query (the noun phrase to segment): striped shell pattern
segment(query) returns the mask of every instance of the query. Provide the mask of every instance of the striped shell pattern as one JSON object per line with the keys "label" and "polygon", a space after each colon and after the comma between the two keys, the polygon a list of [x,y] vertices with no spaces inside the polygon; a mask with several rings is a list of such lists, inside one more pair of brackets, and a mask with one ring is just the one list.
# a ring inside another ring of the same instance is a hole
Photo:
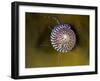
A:
{"label": "striped shell pattern", "polygon": [[56,51],[64,53],[72,50],[74,47],[76,43],[76,36],[73,30],[72,30],[70,25],[68,24],[58,24],[60,25],[56,25],[52,31],[51,34],[50,39],[51,37],[51,44]]}

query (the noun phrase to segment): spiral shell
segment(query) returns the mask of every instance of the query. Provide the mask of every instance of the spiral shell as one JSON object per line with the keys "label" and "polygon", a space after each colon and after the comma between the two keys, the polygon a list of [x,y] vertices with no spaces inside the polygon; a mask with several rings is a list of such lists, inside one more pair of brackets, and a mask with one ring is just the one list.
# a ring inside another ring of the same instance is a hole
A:
{"label": "spiral shell", "polygon": [[72,50],[74,47],[76,43],[76,36],[73,30],[72,30],[70,25],[68,24],[58,24],[60,25],[56,25],[52,31],[51,34],[50,39],[51,37],[51,43],[54,49],[58,51],[59,52],[63,52],[64,53]]}

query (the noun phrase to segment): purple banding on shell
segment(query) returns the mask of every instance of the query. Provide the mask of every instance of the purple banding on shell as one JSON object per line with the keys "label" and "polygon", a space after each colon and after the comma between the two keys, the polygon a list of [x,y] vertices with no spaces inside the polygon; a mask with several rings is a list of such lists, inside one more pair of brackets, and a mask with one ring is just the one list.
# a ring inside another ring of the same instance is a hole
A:
{"label": "purple banding on shell", "polygon": [[54,49],[59,52],[64,52],[62,53],[66,52],[71,51],[74,47],[76,43],[76,36],[73,30],[72,30],[70,25],[68,24],[58,24],[60,25],[56,25],[52,31],[51,34],[50,39],[51,37],[51,43]]}

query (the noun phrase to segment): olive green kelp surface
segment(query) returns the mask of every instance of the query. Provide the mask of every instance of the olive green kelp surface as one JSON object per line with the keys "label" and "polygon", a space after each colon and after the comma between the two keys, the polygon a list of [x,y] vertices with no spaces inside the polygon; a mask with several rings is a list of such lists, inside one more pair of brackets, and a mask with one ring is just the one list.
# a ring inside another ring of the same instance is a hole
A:
{"label": "olive green kelp surface", "polygon": [[[58,14],[40,13],[26,13],[25,16],[26,20],[25,21],[25,67],[28,68],[45,67],[50,67],[67,66],[74,66],[89,65],[89,16],[87,15],[80,15],[62,14]],[[76,44],[74,48],[70,51],[66,53],[62,53],[58,52],[52,47],[50,39],[51,32],[52,30],[57,24],[56,20],[52,19],[52,17],[57,17],[60,21],[61,23],[70,24],[75,32],[76,36]]]}

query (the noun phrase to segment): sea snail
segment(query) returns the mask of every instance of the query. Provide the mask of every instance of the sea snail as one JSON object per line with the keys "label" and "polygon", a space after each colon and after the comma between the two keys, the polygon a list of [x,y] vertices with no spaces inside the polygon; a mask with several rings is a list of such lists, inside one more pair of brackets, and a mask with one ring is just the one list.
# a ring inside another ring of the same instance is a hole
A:
{"label": "sea snail", "polygon": [[54,26],[54,29],[52,29],[50,38],[51,44],[54,49],[59,52],[65,53],[71,51],[74,47],[76,43],[76,37],[75,32],[71,29],[71,25],[67,24],[63,24],[59,23],[58,25]]}

